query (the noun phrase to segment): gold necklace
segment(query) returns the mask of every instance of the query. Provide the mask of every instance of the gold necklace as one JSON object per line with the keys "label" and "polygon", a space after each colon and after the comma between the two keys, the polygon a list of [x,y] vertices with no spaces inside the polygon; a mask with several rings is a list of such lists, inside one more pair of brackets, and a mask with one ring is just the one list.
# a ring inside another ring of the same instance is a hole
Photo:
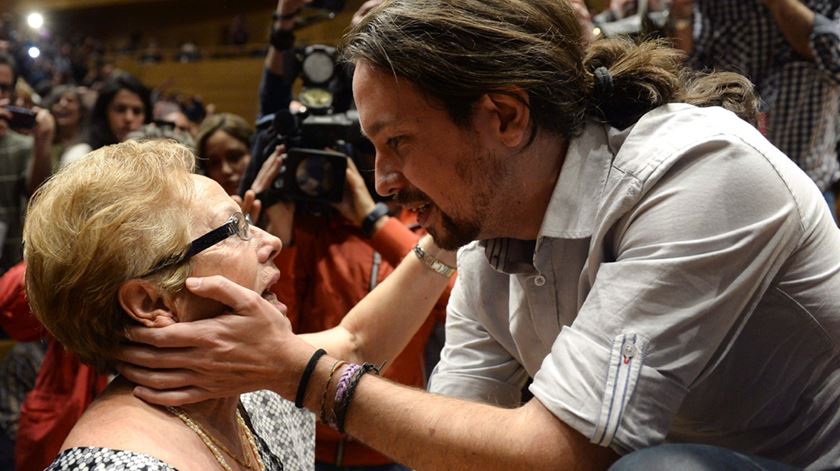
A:
{"label": "gold necklace", "polygon": [[[237,420],[239,427],[240,440],[242,441],[243,455],[244,460],[241,460],[235,455],[225,446],[204,430],[202,426],[191,418],[184,410],[178,407],[167,406],[166,409],[171,413],[177,417],[199,436],[202,441],[208,448],[222,468],[226,471],[232,471],[231,467],[221,453],[222,451],[234,459],[238,464],[246,469],[254,469],[249,458],[249,450],[254,456],[258,465],[257,469],[261,471],[266,470],[262,461],[252,433],[245,423],[237,409]],[[250,450],[245,449],[246,444],[249,446]]]}

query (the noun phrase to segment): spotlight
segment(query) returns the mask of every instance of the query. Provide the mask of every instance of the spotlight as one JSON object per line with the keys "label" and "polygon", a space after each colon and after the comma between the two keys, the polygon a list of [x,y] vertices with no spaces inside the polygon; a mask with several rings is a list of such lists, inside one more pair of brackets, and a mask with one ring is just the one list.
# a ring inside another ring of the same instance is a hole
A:
{"label": "spotlight", "polygon": [[28,49],[28,55],[32,58],[34,59],[39,57],[41,52],[39,48],[34,46],[33,46]]}
{"label": "spotlight", "polygon": [[30,27],[34,29],[39,29],[43,26],[44,22],[44,18],[42,14],[36,12],[32,12],[27,17],[27,22]]}

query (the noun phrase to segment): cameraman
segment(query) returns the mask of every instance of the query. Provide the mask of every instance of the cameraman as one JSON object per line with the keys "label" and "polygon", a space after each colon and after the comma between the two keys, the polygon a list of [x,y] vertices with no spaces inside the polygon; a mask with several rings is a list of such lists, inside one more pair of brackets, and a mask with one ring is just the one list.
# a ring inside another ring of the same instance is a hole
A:
{"label": "cameraman", "polygon": [[[0,248],[0,275],[22,259],[21,237],[23,214],[23,205],[22,200],[32,194],[39,185],[51,175],[50,150],[55,130],[55,122],[49,111],[35,108],[34,122],[27,123],[23,128],[13,129],[14,118],[8,107],[13,101],[15,87],[18,75],[14,59],[6,53],[0,53],[0,183]],[[26,137],[22,132],[32,135]]]}
{"label": "cameraman", "polygon": [[[327,214],[315,215],[290,202],[280,202],[264,209],[269,225],[267,229],[283,240],[284,248],[275,261],[282,273],[283,281],[274,286],[275,293],[288,307],[287,315],[297,333],[318,332],[337,326],[352,307],[388,276],[419,240],[423,233],[408,229],[417,222],[414,213],[399,210],[392,204],[376,203],[353,159],[348,159],[343,199]],[[279,0],[275,16],[271,45],[266,60],[266,67],[260,91],[262,114],[269,114],[290,107],[292,86],[300,70],[296,62],[291,31],[306,0]],[[316,438],[316,471],[341,469],[398,470],[407,469],[385,456],[319,423]],[[388,367],[385,376],[403,384],[423,388],[430,365],[424,363],[424,349],[437,323],[443,323],[448,295],[447,289],[428,318],[403,351]],[[282,145],[262,163],[258,163],[260,152],[255,150],[251,173],[258,164],[261,169],[249,187],[259,194],[274,181],[283,162],[285,149]],[[334,112],[346,111],[352,104],[348,75],[342,71],[330,87],[336,98]],[[374,0],[365,3],[356,13],[355,21],[381,2]],[[358,159],[373,161],[373,155],[356,155]],[[278,38],[285,35],[287,44],[280,43]],[[364,162],[361,168],[373,168]],[[364,174],[373,176],[373,171]]]}

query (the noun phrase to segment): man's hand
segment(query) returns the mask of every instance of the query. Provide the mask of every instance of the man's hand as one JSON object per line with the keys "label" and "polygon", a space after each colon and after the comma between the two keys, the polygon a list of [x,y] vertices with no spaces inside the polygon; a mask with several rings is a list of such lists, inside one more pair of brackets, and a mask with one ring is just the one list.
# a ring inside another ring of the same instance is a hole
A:
{"label": "man's hand", "polygon": [[232,312],[212,319],[180,323],[161,328],[132,327],[126,330],[126,336],[132,343],[120,348],[116,358],[121,362],[118,369],[123,376],[138,385],[134,392],[139,397],[149,402],[164,405],[179,405],[269,388],[287,398],[293,397],[305,365],[315,349],[294,335],[280,303],[268,301],[256,293],[221,276],[212,276],[205,278],[189,278],[185,286],[194,294],[216,300],[230,307]]}
{"label": "man's hand", "polygon": [[27,194],[31,195],[52,173],[51,148],[56,129],[55,119],[48,110],[36,107],[32,110],[36,113],[35,124],[32,130],[33,142],[33,154],[27,172],[27,184],[26,188]]}
{"label": "man's hand", "polygon": [[594,38],[594,29],[591,14],[584,0],[570,0],[573,9],[580,27],[582,35],[582,39],[587,46]]}
{"label": "man's hand", "polygon": [[36,107],[32,109],[36,113],[35,124],[33,131],[33,137],[36,145],[51,145],[55,134],[56,125],[55,120],[51,113],[46,109]]}
{"label": "man's hand", "polygon": [[358,227],[360,227],[365,218],[375,208],[375,203],[368,190],[364,180],[352,159],[348,159],[344,192],[341,202],[332,205],[348,220]]}

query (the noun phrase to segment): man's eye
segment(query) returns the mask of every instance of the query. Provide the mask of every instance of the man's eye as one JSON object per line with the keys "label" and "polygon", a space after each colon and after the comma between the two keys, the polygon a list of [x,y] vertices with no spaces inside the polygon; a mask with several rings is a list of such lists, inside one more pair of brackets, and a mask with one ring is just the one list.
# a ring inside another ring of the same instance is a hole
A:
{"label": "man's eye", "polygon": [[403,139],[402,137],[396,137],[388,139],[387,143],[388,147],[392,149],[392,150],[396,150],[398,146],[402,143]]}

